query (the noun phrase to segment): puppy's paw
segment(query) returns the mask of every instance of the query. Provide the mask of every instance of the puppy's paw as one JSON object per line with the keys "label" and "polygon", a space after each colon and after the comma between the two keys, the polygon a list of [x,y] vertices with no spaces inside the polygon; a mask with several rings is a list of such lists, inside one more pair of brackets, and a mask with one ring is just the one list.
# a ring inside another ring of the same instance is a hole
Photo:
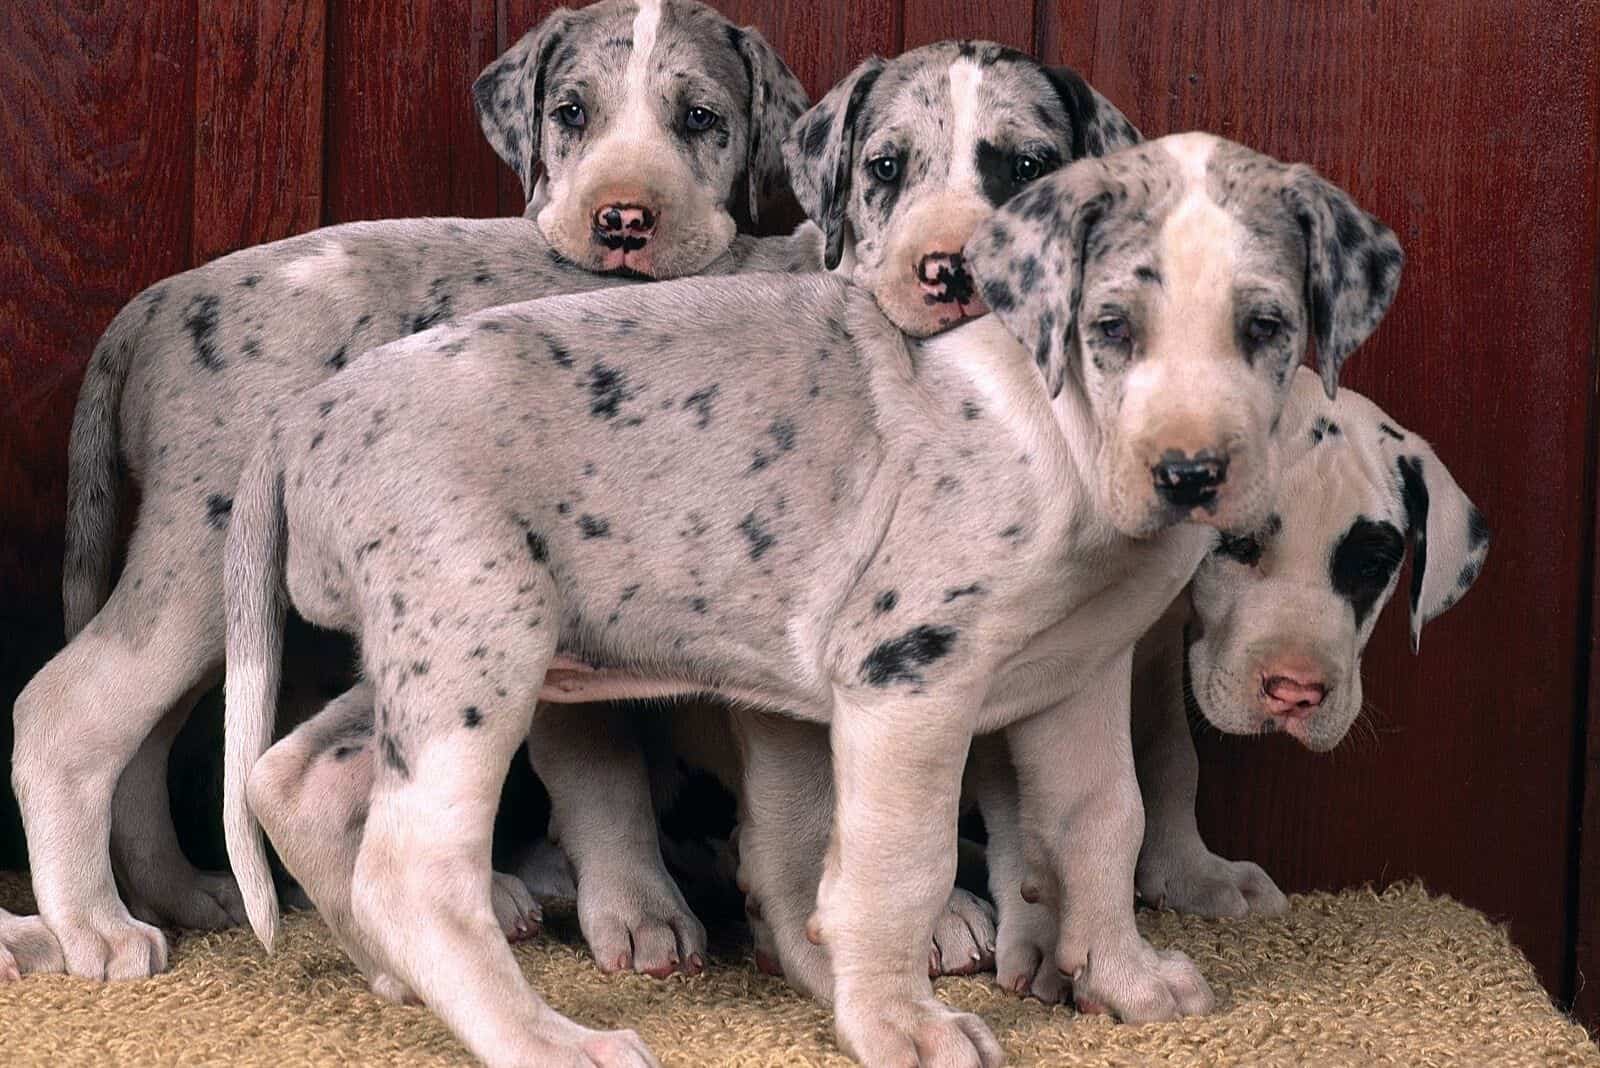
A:
{"label": "puppy's paw", "polygon": [[1140,897],[1153,906],[1201,916],[1238,918],[1250,915],[1278,916],[1288,912],[1288,900],[1262,868],[1248,861],[1229,861],[1206,850],[1141,858],[1136,883]]}
{"label": "puppy's paw", "polygon": [[183,870],[144,871],[140,878],[130,871],[127,897],[128,907],[133,915],[151,926],[172,926],[194,930],[220,930],[248,923],[241,896],[233,876],[226,873],[200,871],[191,867]]}
{"label": "puppy's paw", "polygon": [[996,923],[994,907],[986,901],[957,886],[953,891],[935,925],[929,963],[929,976],[974,974],[993,967],[995,958]]}
{"label": "puppy's paw", "polygon": [[568,858],[559,846],[542,836],[515,863],[515,873],[535,899],[541,901],[575,901],[578,896],[575,876]]}
{"label": "puppy's paw", "polygon": [[28,974],[57,974],[65,971],[65,961],[59,943],[40,917],[34,916],[13,916],[0,909],[0,981],[14,980]]}
{"label": "puppy's paw", "polygon": [[1024,998],[1032,997],[1048,1005],[1063,1001],[1068,988],[1055,964],[1055,947],[1057,939],[1057,921],[1053,910],[1037,904],[1022,904],[1008,908],[999,923],[995,953],[996,983],[1004,990]]}
{"label": "puppy's paw", "polygon": [[517,942],[536,937],[542,928],[542,909],[522,881],[511,875],[493,872],[491,886],[491,899],[496,920],[509,942]]}
{"label": "puppy's paw", "polygon": [[1216,1004],[1212,992],[1197,967],[1179,951],[1157,951],[1140,937],[1125,945],[1062,947],[1056,958],[1058,969],[1072,976],[1073,998],[1083,1012],[1110,1012],[1126,1023],[1144,1023],[1171,1020],[1181,1016],[1208,1014]]}
{"label": "puppy's paw", "polygon": [[167,940],[160,929],[135,919],[119,906],[115,914],[98,914],[77,916],[49,924],[50,930],[58,942],[68,974],[96,980],[120,980],[145,978],[166,970],[168,959]]}
{"label": "puppy's paw", "polygon": [[988,1028],[977,1015],[955,1011],[930,996],[904,1000],[891,1000],[882,997],[842,999],[836,1014],[836,1024],[840,1045],[861,1064],[903,1066],[910,1068],[995,1068],[1004,1063],[1004,1052]]}
{"label": "puppy's paw", "polygon": [[661,979],[674,973],[699,974],[704,968],[706,932],[666,873],[630,871],[586,874],[578,898],[579,922],[589,947],[602,971],[610,973],[630,970]]}

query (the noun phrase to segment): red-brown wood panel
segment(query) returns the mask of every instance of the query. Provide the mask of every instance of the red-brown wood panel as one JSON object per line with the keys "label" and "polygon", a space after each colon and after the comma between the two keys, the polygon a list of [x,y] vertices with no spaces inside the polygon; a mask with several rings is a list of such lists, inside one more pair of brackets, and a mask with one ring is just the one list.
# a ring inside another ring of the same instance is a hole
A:
{"label": "red-brown wood panel", "polygon": [[233,250],[298,233],[318,226],[321,219],[325,0],[289,0],[265,4],[202,3],[198,10],[198,47],[195,92],[194,198],[191,259],[198,264]]}
{"label": "red-brown wood panel", "polygon": [[326,140],[324,221],[435,215],[489,216],[498,213],[498,161],[480,132],[470,95],[471,82],[498,52],[496,0],[410,0],[406,4],[379,0],[330,0],[327,19]]}
{"label": "red-brown wood panel", "polygon": [[815,101],[866,57],[875,54],[889,56],[899,50],[899,4],[894,0],[862,0],[848,4],[820,5],[797,0],[710,0],[713,6],[739,25],[753,25],[778,50]]}
{"label": "red-brown wood panel", "polygon": [[1409,254],[1401,295],[1375,340],[1355,357],[1345,378],[1432,441],[1499,533],[1483,578],[1464,602],[1425,631],[1420,659],[1408,654],[1402,605],[1391,605],[1365,659],[1369,713],[1340,752],[1320,758],[1280,742],[1204,739],[1202,823],[1219,851],[1260,860],[1291,889],[1417,876],[1505,920],[1552,990],[1560,992],[1567,922],[1576,694],[1580,692],[1578,618],[1590,507],[1587,493],[1595,296],[1597,119],[1600,115],[1600,7],[1593,3],[1305,4],[1292,0],[1203,8],[1157,0],[1062,5],[1046,21],[1060,37],[1046,51],[1089,65],[1085,73],[1150,135],[1204,127],[1279,156],[1310,161],[1398,231]]}
{"label": "red-brown wood panel", "polygon": [[1029,0],[999,4],[975,0],[904,0],[904,45],[907,49],[946,39],[976,39],[991,40],[1031,53],[1035,48],[1035,4]]}
{"label": "red-brown wood panel", "polygon": [[0,77],[0,230],[0,378],[0,606],[9,612],[37,611],[42,619],[58,620],[67,437],[78,386],[98,333],[134,291],[188,265],[192,166],[195,0],[153,0],[138,5],[0,4],[0,40],[6,41]]}

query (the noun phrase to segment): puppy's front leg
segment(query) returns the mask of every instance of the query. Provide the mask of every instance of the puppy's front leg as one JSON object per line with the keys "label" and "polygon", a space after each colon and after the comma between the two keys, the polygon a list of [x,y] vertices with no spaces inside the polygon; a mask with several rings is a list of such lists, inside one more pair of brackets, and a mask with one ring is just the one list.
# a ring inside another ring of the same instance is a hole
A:
{"label": "puppy's front leg", "polygon": [[819,891],[818,932],[833,962],[837,1033],[842,1046],[861,1063],[933,1066],[1003,1063],[1003,1051],[980,1018],[950,1009],[933,997],[926,956],[936,918],[947,901],[956,869],[956,830],[962,773],[970,741],[966,711],[980,705],[982,692],[881,696],[840,692],[832,728],[837,808],[833,838]]}
{"label": "puppy's front leg", "polygon": [[703,969],[707,933],[689,908],[661,858],[658,826],[643,754],[623,708],[583,704],[575,706],[541,703],[533,719],[528,746],[530,760],[552,798],[551,828],[574,867],[579,918],[584,937],[603,972],[633,970],[661,978],[679,970],[696,975]]}
{"label": "puppy's front leg", "polygon": [[1190,960],[1177,951],[1157,951],[1139,935],[1134,918],[1134,871],[1143,829],[1143,813],[1134,769],[1130,733],[1131,650],[1098,676],[1084,679],[1073,700],[1013,725],[1006,733],[1019,782],[1022,819],[1058,885],[1061,920],[1055,963],[1072,980],[1079,1007],[1108,1009],[1127,1022],[1146,1022],[1208,1012],[1214,1003],[1211,991]]}

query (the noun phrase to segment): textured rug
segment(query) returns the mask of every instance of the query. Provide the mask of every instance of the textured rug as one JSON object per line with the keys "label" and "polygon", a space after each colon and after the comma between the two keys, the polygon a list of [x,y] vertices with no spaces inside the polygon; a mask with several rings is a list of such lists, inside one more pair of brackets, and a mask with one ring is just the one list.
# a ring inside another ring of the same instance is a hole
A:
{"label": "textured rug", "polygon": [[[1298,896],[1288,917],[1276,920],[1206,921],[1153,912],[1141,914],[1141,927],[1157,946],[1181,948],[1194,958],[1218,994],[1218,1012],[1207,1018],[1136,1027],[1010,998],[980,978],[940,980],[936,990],[947,1002],[977,1012],[993,1026],[1014,1064],[1135,1065],[1600,1065],[1600,1054],[1585,1031],[1554,1009],[1528,962],[1484,915],[1410,884],[1384,890]],[[267,958],[245,930],[180,938],[169,973],[149,980],[105,985],[51,975],[0,986],[0,1063],[7,1065],[263,1065],[463,1065],[471,1059],[425,1009],[389,1006],[372,996],[313,914],[287,916],[278,953]],[[664,980],[601,976],[583,953],[571,912],[552,911],[544,939],[516,948],[526,975],[557,1009],[592,1027],[634,1027],[667,1066],[800,1066],[849,1064],[834,1045],[829,1013],[748,966],[733,942],[700,978]],[[26,888],[14,877],[0,878],[0,906],[30,912]]]}

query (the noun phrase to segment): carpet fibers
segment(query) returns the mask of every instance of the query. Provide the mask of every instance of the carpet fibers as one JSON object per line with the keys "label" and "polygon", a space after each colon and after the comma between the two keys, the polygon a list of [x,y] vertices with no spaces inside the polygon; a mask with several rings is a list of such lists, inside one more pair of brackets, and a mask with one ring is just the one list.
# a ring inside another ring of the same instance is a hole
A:
{"label": "carpet fibers", "polygon": [[[1133,1065],[1600,1065],[1600,1053],[1584,1030],[1557,1012],[1505,932],[1475,911],[1409,884],[1384,890],[1296,896],[1289,916],[1279,920],[1203,921],[1165,913],[1141,913],[1141,928],[1157,946],[1182,948],[1196,961],[1218,995],[1218,1011],[1208,1018],[1136,1027],[1010,998],[980,978],[940,980],[939,997],[985,1017],[1017,1065]],[[471,1058],[424,1009],[391,1006],[373,997],[313,914],[289,914],[275,956],[267,957],[245,929],[178,939],[170,973],[143,981],[103,985],[59,976],[35,977],[0,987],[0,1063],[7,1065],[262,1065],[463,1065]],[[546,937],[515,949],[527,977],[557,1009],[592,1027],[633,1026],[666,1065],[769,1067],[849,1064],[833,1043],[830,1014],[751,968],[731,944],[701,978],[665,980],[601,976],[582,951],[571,911],[552,910]],[[24,884],[0,878],[0,906],[31,912]]]}

